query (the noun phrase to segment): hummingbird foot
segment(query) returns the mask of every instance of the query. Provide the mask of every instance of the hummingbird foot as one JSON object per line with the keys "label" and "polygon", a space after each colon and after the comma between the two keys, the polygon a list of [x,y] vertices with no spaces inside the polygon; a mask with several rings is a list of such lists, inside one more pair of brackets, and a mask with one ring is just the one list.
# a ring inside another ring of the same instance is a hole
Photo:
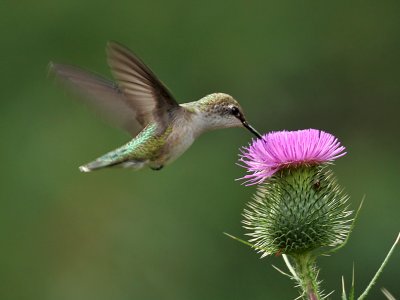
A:
{"label": "hummingbird foot", "polygon": [[159,171],[159,170],[163,169],[164,166],[162,165],[155,167],[150,167],[151,169],[155,171]]}

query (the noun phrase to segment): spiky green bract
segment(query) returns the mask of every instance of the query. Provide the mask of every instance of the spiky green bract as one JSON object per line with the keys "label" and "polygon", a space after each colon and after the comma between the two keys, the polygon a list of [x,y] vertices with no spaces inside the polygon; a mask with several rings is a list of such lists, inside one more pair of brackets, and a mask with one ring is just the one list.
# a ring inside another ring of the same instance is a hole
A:
{"label": "spiky green bract", "polygon": [[331,171],[324,165],[314,166],[303,166],[283,169],[278,172],[262,185],[259,186],[257,192],[244,211],[244,227],[249,230],[250,241],[258,251],[262,253],[262,257],[271,254],[280,254],[299,255],[323,247],[334,247],[344,242],[350,230],[350,217],[351,211],[346,210],[348,197],[339,186]]}

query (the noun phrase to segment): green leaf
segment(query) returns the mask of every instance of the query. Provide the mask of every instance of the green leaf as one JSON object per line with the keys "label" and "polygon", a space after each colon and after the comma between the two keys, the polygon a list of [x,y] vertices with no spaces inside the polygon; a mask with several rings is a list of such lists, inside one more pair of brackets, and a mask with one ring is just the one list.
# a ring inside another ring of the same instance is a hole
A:
{"label": "green leaf", "polygon": [[352,280],[352,284],[349,296],[349,300],[354,300],[355,296],[355,272],[354,263],[353,263]]}
{"label": "green leaf", "polygon": [[342,275],[342,300],[348,300],[347,298],[345,286],[344,278]]}
{"label": "green leaf", "polygon": [[225,232],[222,233],[229,237],[244,244],[253,248],[254,246],[254,245],[248,242],[234,236]]}
{"label": "green leaf", "polygon": [[224,234],[229,237],[246,245],[257,250],[266,251],[266,249],[264,249],[255,245],[251,244],[251,243],[234,236],[225,232],[222,234]]}
{"label": "green leaf", "polygon": [[383,262],[379,268],[369,284],[365,290],[358,299],[358,300],[362,300],[365,299],[372,287],[376,282],[390,258],[394,251],[394,250],[398,243],[400,239],[400,233],[399,233],[393,245],[386,256]]}
{"label": "green leaf", "polygon": [[382,292],[388,300],[396,300],[394,296],[385,288],[382,288],[381,290]]}

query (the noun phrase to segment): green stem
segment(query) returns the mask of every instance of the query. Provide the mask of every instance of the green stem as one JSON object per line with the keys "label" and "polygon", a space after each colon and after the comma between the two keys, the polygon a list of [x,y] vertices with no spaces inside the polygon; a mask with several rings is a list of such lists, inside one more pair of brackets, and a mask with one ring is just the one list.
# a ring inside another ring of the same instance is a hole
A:
{"label": "green stem", "polygon": [[376,282],[378,278],[382,272],[384,268],[385,267],[394,251],[395,247],[396,247],[400,240],[400,233],[399,233],[393,245],[389,251],[380,267],[371,281],[363,293],[362,293],[358,299],[358,300],[362,300],[366,298],[367,294],[368,294],[372,287]]}
{"label": "green stem", "polygon": [[298,276],[298,281],[299,285],[302,290],[302,294],[306,299],[311,300],[320,300],[321,298],[319,291],[319,287],[317,278],[318,272],[315,261],[315,257],[308,253],[303,254],[295,255],[292,256],[295,263],[295,269]]}

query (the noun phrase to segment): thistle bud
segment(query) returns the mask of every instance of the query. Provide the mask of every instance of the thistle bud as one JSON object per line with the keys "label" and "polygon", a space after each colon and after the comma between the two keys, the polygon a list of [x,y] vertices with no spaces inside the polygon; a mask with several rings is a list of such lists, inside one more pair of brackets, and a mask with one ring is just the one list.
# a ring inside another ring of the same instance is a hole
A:
{"label": "thistle bud", "polygon": [[335,137],[330,134],[318,130],[310,129],[291,132],[286,131],[269,133],[242,150],[241,165],[246,168],[250,174],[243,177],[247,184],[258,184],[257,192],[244,211],[244,227],[249,231],[250,241],[263,256],[280,253],[294,255],[303,254],[322,247],[332,247],[340,245],[346,238],[350,231],[349,218],[351,212],[347,210],[347,204],[348,197],[339,186],[329,166],[336,158],[345,155],[344,148]]}

